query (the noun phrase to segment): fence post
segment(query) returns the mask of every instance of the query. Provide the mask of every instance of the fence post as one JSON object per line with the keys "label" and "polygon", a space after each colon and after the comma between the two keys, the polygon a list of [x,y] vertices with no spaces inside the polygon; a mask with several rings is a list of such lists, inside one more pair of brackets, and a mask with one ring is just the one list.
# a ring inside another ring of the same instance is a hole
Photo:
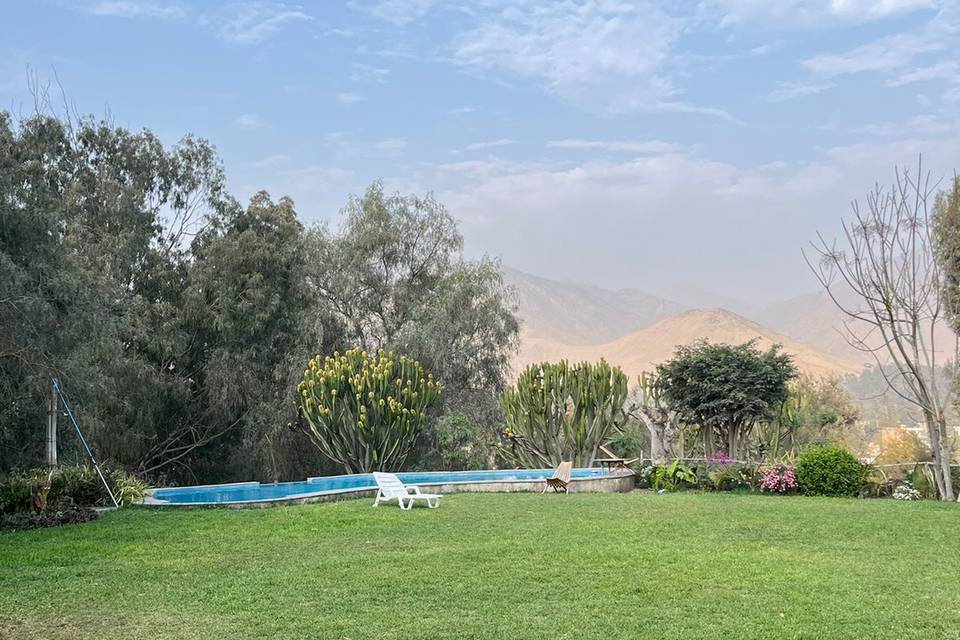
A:
{"label": "fence post", "polygon": [[53,468],[57,467],[57,425],[58,403],[55,390],[51,382],[47,416],[46,462],[48,467]]}

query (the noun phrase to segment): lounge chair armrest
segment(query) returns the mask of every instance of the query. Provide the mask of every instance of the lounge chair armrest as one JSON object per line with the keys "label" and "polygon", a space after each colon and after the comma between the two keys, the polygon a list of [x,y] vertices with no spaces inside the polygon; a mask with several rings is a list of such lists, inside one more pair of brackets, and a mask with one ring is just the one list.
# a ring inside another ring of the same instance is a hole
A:
{"label": "lounge chair armrest", "polygon": [[406,485],[406,489],[410,492],[418,495],[422,493],[419,487],[414,485]]}

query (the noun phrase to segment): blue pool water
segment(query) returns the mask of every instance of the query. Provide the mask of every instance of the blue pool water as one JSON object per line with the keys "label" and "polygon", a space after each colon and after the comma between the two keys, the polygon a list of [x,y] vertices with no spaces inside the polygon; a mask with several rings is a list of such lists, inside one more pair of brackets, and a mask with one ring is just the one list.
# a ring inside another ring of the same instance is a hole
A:
{"label": "blue pool water", "polygon": [[[311,478],[306,481],[269,484],[261,484],[256,482],[158,489],[152,492],[153,502],[183,505],[211,505],[278,500],[341,492],[358,489],[372,489],[377,487],[371,474],[348,475]],[[420,485],[462,483],[495,482],[517,480],[540,480],[552,475],[553,469],[532,470],[496,470],[449,472],[409,472],[396,474],[405,484]],[[572,471],[573,479],[606,476],[606,470],[591,468],[577,468]]]}

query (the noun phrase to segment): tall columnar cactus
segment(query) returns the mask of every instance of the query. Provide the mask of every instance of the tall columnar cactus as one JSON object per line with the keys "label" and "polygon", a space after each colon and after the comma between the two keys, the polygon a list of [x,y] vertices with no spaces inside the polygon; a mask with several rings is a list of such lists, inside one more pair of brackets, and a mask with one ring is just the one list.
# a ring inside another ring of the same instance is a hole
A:
{"label": "tall columnar cactus", "polygon": [[414,445],[426,420],[426,412],[439,397],[440,387],[417,361],[382,351],[371,357],[364,350],[352,349],[341,355],[335,352],[332,357],[311,359],[297,388],[304,431],[323,454],[344,467],[348,473],[397,470],[402,466]]}
{"label": "tall columnar cactus", "polygon": [[502,449],[505,456],[525,467],[552,467],[563,461],[573,461],[576,466],[592,466],[598,447],[615,431],[620,429],[626,420],[627,378],[621,369],[601,360],[598,364],[582,363],[571,366],[565,361],[532,365],[522,372],[515,384],[504,391],[500,399],[507,421],[502,435],[509,441],[509,446]]}

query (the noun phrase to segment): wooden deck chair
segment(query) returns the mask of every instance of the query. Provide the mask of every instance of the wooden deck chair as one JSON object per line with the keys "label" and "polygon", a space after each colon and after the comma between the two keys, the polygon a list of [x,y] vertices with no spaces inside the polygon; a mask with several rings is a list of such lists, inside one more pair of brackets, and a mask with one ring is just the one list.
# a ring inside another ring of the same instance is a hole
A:
{"label": "wooden deck chair", "polygon": [[569,484],[571,480],[572,462],[561,462],[553,474],[550,478],[545,479],[545,486],[542,493],[546,493],[547,489],[553,488],[555,492],[563,491],[569,494]]}
{"label": "wooden deck chair", "polygon": [[597,446],[609,459],[614,460],[616,466],[625,468],[641,459],[637,457],[628,460],[621,458],[602,445]]}
{"label": "wooden deck chair", "polygon": [[443,495],[422,493],[418,486],[405,486],[396,475],[390,473],[374,472],[373,476],[378,486],[378,491],[373,506],[377,507],[381,501],[387,501],[396,499],[401,509],[410,511],[415,500],[424,500],[429,508],[437,508]]}

